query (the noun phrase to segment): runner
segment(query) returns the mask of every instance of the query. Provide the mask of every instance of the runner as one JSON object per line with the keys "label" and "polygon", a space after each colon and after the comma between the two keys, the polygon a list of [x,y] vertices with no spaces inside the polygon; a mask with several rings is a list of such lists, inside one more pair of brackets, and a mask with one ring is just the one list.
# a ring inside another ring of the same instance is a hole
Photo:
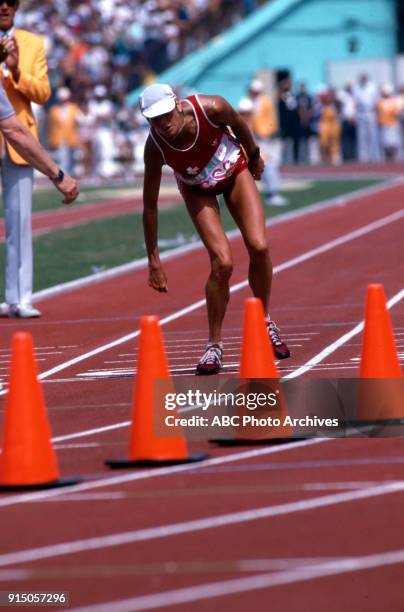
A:
{"label": "runner", "polygon": [[[146,143],[144,156],[145,168],[143,197],[144,203],[144,231],[149,264],[149,286],[160,292],[168,292],[167,279],[159,257],[157,238],[157,208],[163,165],[167,164],[174,170],[179,190],[183,197],[192,220],[209,254],[211,269],[206,286],[206,296],[209,330],[209,340],[205,352],[196,367],[197,374],[217,374],[222,367],[223,344],[221,340],[222,325],[229,298],[229,282],[232,272],[232,255],[229,241],[222,226],[217,196],[222,193],[227,206],[242,234],[249,256],[249,284],[254,295],[262,300],[266,313],[271,289],[272,275],[272,264],[265,236],[265,219],[262,202],[254,181],[260,179],[265,165],[259,149],[246,123],[224,98],[217,96],[196,95],[180,100],[169,86],[164,84],[153,84],[145,89],[140,97],[140,108],[150,125],[150,132]],[[276,358],[283,359],[290,356],[289,349],[279,336],[279,329],[267,314],[266,323]]]}

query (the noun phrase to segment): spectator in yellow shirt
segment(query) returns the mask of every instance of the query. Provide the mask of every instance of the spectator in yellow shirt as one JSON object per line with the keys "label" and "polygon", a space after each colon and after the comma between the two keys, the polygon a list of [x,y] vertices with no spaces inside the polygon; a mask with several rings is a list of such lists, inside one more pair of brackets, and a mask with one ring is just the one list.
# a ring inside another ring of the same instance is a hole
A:
{"label": "spectator in yellow shirt", "polygon": [[70,174],[72,175],[74,155],[79,146],[79,128],[78,121],[79,109],[78,105],[72,102],[70,90],[66,87],[61,87],[56,91],[57,103],[50,108],[48,122],[48,143],[50,148],[56,152],[59,164]]}
{"label": "spectator in yellow shirt", "polygon": [[381,97],[377,104],[377,109],[378,121],[380,128],[380,134],[381,144],[385,157],[386,161],[396,161],[401,145],[400,118],[400,114],[403,108],[400,98],[394,94],[393,87],[389,84],[384,84],[381,88]]}
{"label": "spectator in yellow shirt", "polygon": [[340,133],[341,135],[340,121],[337,103],[333,90],[327,90],[320,95],[321,103],[321,113],[319,125],[319,140],[321,161],[324,163],[329,163],[336,165],[340,159]]}
{"label": "spectator in yellow shirt", "polygon": [[249,98],[245,98],[239,102],[238,110],[246,121],[253,133],[261,150],[261,154],[265,162],[265,166],[262,178],[267,205],[282,206],[287,204],[287,200],[279,194],[280,186],[280,180],[277,160],[274,148],[274,144],[271,138],[277,133],[278,127],[277,118],[271,98],[264,91],[264,85],[261,80],[256,79],[251,82],[249,89]]}

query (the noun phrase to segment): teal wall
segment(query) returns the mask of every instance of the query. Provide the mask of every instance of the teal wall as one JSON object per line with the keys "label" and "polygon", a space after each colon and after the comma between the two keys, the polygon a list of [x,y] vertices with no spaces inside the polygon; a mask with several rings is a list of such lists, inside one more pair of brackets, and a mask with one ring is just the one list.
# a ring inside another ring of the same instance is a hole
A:
{"label": "teal wall", "polygon": [[[396,55],[394,0],[273,0],[237,26],[202,50],[189,57],[159,76],[159,81],[180,85],[208,94],[223,94],[233,105],[242,97],[254,73],[263,69],[288,69],[295,80],[305,80],[311,90],[321,83],[326,83],[326,63],[331,60],[388,58]],[[351,37],[355,37],[358,46],[355,52],[350,52],[348,42]],[[138,91],[128,101],[133,102],[137,99]]]}

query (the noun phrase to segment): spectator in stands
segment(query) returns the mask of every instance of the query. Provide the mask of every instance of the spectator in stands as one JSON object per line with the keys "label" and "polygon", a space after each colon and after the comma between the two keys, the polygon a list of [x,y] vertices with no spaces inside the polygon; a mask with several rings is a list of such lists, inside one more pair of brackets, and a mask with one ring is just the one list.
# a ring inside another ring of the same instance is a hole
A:
{"label": "spectator in stands", "polygon": [[264,93],[264,86],[261,80],[254,79],[249,88],[250,98],[244,98],[239,102],[238,109],[239,112],[250,128],[261,150],[261,155],[265,161],[265,165],[262,176],[262,180],[264,188],[264,193],[267,204],[275,206],[281,206],[287,204],[287,200],[279,194],[280,188],[280,180],[277,161],[274,154],[270,139],[277,131],[277,122],[272,102],[269,96]]}
{"label": "spectator in stands", "polygon": [[300,123],[297,100],[292,91],[292,85],[290,79],[286,78],[279,83],[278,111],[280,134],[282,142],[282,164],[299,163]]}
{"label": "spectator in stands", "polygon": [[352,82],[347,82],[342,90],[338,93],[338,98],[340,106],[341,126],[341,151],[343,161],[353,161],[357,159],[357,106],[353,90],[353,86]]}
{"label": "spectator in stands", "polygon": [[99,84],[94,89],[94,96],[89,103],[89,108],[90,112],[94,118],[95,129],[93,146],[96,169],[96,174],[102,178],[110,178],[117,173],[117,168],[114,160],[115,152],[113,133],[113,126],[114,106],[112,102],[108,97],[108,92],[105,85]]}
{"label": "spectator in stands", "polygon": [[357,111],[358,158],[362,162],[372,162],[380,160],[380,153],[376,109],[378,96],[376,86],[369,79],[368,74],[362,74],[359,78],[358,83],[354,91]]}
{"label": "spectator in stands", "polygon": [[340,122],[338,108],[338,104],[336,99],[334,90],[329,87],[320,97],[322,105],[321,114],[319,125],[319,134],[320,154],[322,163],[335,165],[339,162],[340,156]]}
{"label": "spectator in stands", "polygon": [[88,98],[85,95],[79,103],[79,110],[77,116],[77,120],[79,132],[79,139],[81,151],[82,171],[82,175],[87,177],[92,176],[94,168],[93,157],[93,143],[95,135],[95,124],[96,120],[94,115],[90,111]]}
{"label": "spectator in stands", "polygon": [[66,170],[67,174],[74,174],[73,169],[75,153],[77,152],[79,145],[78,120],[79,108],[77,104],[72,102],[70,89],[66,87],[62,87],[57,90],[56,94],[57,104],[53,105],[49,111],[48,124],[48,144],[51,150],[55,151],[59,165]]}
{"label": "spectator in stands", "polygon": [[381,88],[381,96],[377,104],[377,109],[378,121],[380,128],[380,139],[382,148],[386,161],[395,161],[398,157],[401,146],[400,114],[403,109],[399,96],[394,95],[394,90],[391,84],[386,83]]}
{"label": "spectator in stands", "polygon": [[312,133],[311,125],[312,121],[312,97],[308,94],[306,84],[305,82],[301,82],[299,88],[296,98],[300,125],[299,152],[299,161],[304,164],[310,163],[310,157],[309,144]]}

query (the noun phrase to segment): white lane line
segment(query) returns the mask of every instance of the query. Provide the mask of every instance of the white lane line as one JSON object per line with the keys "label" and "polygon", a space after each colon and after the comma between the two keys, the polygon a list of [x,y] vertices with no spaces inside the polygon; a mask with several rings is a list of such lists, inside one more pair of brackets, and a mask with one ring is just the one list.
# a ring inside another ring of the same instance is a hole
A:
{"label": "white lane line", "polygon": [[[277,570],[295,569],[299,567],[316,565],[328,562],[349,561],[358,557],[327,556],[329,557],[290,557],[258,559],[233,559],[224,561],[216,565],[208,562],[206,564],[200,563],[194,572],[200,573],[206,565],[206,572],[211,572],[218,567],[219,571],[231,571],[239,573],[243,572],[247,573]],[[25,569],[9,568],[11,569],[0,569],[0,581],[12,581],[34,579],[38,579],[38,572],[35,568]],[[174,568],[170,562],[167,563],[153,564],[154,573],[162,575],[167,574],[176,575],[180,575],[185,571],[181,564]],[[92,567],[91,575],[95,576],[102,574],[105,569],[105,565],[96,565]],[[143,565],[133,564],[129,569],[133,569],[133,575],[138,574],[144,568],[148,566]],[[81,566],[73,568],[73,574],[70,570],[70,576],[82,576]],[[57,566],[56,571],[50,572],[53,577],[59,572],[62,577],[64,571]],[[41,568],[40,573],[43,577],[46,571]],[[126,565],[124,569],[128,569]]]}
{"label": "white lane line", "polygon": [[[248,577],[196,585],[178,589],[120,600],[71,609],[71,612],[137,612],[163,608],[179,604],[188,603],[258,590],[266,589],[282,585],[294,584],[331,576],[400,564],[404,563],[404,548],[394,551],[363,556],[350,557],[339,560],[323,561],[317,563],[283,571],[260,574]],[[386,602],[388,607],[390,601],[387,595]]]}
{"label": "white lane line", "polygon": [[[348,482],[326,482],[328,483],[319,482],[309,483],[301,485],[293,485],[287,490],[321,491],[329,491],[354,490],[367,488],[379,485],[382,481],[352,481]],[[113,500],[131,499],[131,493],[124,491],[91,492],[81,493],[70,493],[69,489],[65,489],[65,496],[61,498],[51,498],[43,501],[50,503],[57,503],[66,501],[70,502],[75,501],[81,502],[82,501]],[[198,495],[203,495],[204,491],[197,491]],[[273,487],[269,486],[267,488],[268,491],[273,490]],[[263,487],[259,492],[265,492]],[[249,489],[242,489],[247,492]],[[207,490],[206,494],[211,494]],[[398,482],[396,481],[387,481],[390,482]],[[386,484],[385,480],[382,484]],[[233,488],[230,492],[232,494]]]}
{"label": "white lane line", "polygon": [[[348,332],[339,338],[321,351],[302,366],[284,377],[284,379],[291,379],[300,376],[311,369],[329,356],[353,337],[363,331],[364,326],[364,322],[363,320]],[[390,309],[404,298],[404,289],[402,289],[387,302],[387,308]]]}
{"label": "white lane line", "polygon": [[204,518],[136,530],[53,544],[46,546],[0,554],[0,567],[46,559],[108,548],[153,540],[231,526],[259,520],[266,519],[338,505],[404,491],[404,480],[365,489],[321,496],[294,502],[272,506],[266,506],[220,515],[204,517]]}
{"label": "white lane line", "polygon": [[[259,457],[313,445],[328,441],[327,437],[319,439],[313,439],[288,443],[278,446],[256,449],[212,458],[198,463],[159,468],[134,472],[124,473],[94,481],[94,480],[69,487],[69,492],[73,493],[106,487],[118,485],[125,483],[154,478],[167,476],[207,467],[252,459]],[[60,488],[43,491],[18,494],[11,496],[0,498],[0,507],[5,507],[30,502],[35,502],[53,497],[57,497],[66,494],[66,489]]]}
{"label": "white lane line", "polygon": [[[364,197],[382,192],[390,189],[402,183],[401,177],[396,177],[386,181],[381,184],[363,188],[346,194],[318,202],[298,210],[288,212],[267,220],[265,225],[270,227],[286,222],[330,208],[343,206]],[[33,295],[33,301],[35,302],[55,296],[63,293],[81,288],[138,269],[145,268],[148,264],[147,258],[142,259],[127,263],[86,277],[60,284],[38,292]],[[196,250],[203,248],[201,241],[196,242],[171,249],[166,251],[161,254],[161,259],[165,261],[190,252]],[[241,236],[240,231],[236,229],[226,233],[229,239]]]}
{"label": "white lane line", "polygon": [[[342,235],[335,239],[327,242],[296,257],[274,267],[273,274],[278,273],[304,262],[344,244],[382,228],[403,218],[404,216],[404,210],[400,210],[396,212],[379,219],[355,230]],[[233,292],[248,286],[248,279],[231,287],[230,291]]]}
{"label": "white lane line", "polygon": [[58,444],[54,446],[55,450],[68,449],[75,449],[90,448],[94,448],[99,447],[102,445],[100,443],[96,443],[92,442],[94,443],[71,444]]}
{"label": "white lane line", "polygon": [[124,421],[109,425],[82,431],[60,436],[53,437],[52,440],[53,443],[59,443],[67,440],[71,440],[97,434],[106,432],[130,426],[131,421]]}
{"label": "white lane line", "polygon": [[[278,273],[284,270],[288,269],[324,253],[392,223],[404,217],[404,210],[400,210],[351,232],[342,235],[338,238],[323,244],[283,263],[274,268],[274,273]],[[124,343],[134,339],[140,334],[140,329],[121,337],[109,343],[100,346],[90,351],[58,365],[40,374],[39,379],[44,379],[58,372]],[[205,299],[201,299],[161,319],[160,324],[164,325],[175,320],[183,317],[205,305]],[[248,286],[248,281],[246,280],[232,286],[229,290],[233,293]],[[6,390],[0,391],[0,396],[6,393]]]}

